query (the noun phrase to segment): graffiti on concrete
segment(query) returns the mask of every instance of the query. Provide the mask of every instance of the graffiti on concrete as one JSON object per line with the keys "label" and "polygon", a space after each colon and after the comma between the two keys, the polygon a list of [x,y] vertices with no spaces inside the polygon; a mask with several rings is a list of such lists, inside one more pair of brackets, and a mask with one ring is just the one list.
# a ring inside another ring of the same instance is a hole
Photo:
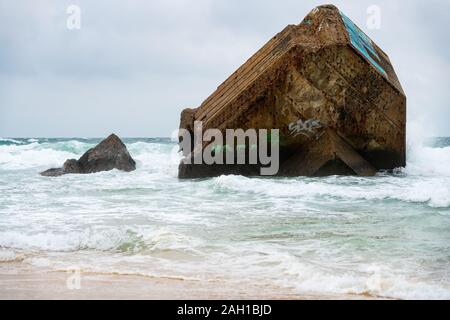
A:
{"label": "graffiti on concrete", "polygon": [[300,119],[299,120],[290,124],[289,125],[289,129],[291,134],[295,137],[301,135],[305,136],[309,138],[313,138],[318,139],[320,136],[320,129],[324,128],[324,126],[319,120],[311,119],[303,121],[304,120]]}

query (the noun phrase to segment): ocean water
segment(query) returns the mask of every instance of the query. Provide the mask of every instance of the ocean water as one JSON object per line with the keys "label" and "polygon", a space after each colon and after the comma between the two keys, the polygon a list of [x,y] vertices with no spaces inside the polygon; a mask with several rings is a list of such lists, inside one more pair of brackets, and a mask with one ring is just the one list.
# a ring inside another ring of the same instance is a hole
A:
{"label": "ocean water", "polygon": [[450,137],[412,144],[408,151],[408,166],[393,173],[380,173],[375,177],[277,178],[251,178],[231,176],[181,182],[177,178],[178,157],[175,143],[169,139],[123,139],[137,163],[137,171],[130,173],[112,171],[89,175],[68,175],[56,178],[41,177],[38,172],[61,165],[67,158],[77,158],[100,141],[100,139],[0,139],[0,267],[3,271],[20,267],[51,271],[79,269],[85,272],[131,274],[198,281],[234,282],[244,290],[246,284],[255,283],[293,294],[361,294],[387,298],[410,299],[450,299]]}

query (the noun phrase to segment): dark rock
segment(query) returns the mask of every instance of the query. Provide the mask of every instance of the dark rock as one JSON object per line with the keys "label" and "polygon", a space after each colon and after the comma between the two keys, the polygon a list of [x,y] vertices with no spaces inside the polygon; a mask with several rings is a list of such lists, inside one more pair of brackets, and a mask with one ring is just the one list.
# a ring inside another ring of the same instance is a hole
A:
{"label": "dark rock", "polygon": [[72,173],[76,174],[83,173],[82,170],[82,169],[78,161],[74,159],[69,159],[68,161],[67,159],[63,166],[63,171],[66,173]]}
{"label": "dark rock", "polygon": [[60,176],[66,174],[87,174],[116,169],[128,172],[132,171],[136,169],[136,164],[130,155],[124,143],[114,134],[112,134],[95,147],[87,151],[79,160],[71,159],[67,160],[61,168],[50,169],[40,174],[44,176]]}
{"label": "dark rock", "polygon": [[[125,145],[116,135],[112,134],[93,149],[88,150],[78,161],[79,168],[82,173],[93,173],[103,171],[108,171],[114,169],[116,169],[128,172],[132,171],[136,169],[136,164],[129,154]],[[68,163],[69,167],[78,170],[72,163]]]}
{"label": "dark rock", "polygon": [[55,177],[61,176],[65,174],[63,168],[54,168],[47,170],[41,173],[42,176]]}

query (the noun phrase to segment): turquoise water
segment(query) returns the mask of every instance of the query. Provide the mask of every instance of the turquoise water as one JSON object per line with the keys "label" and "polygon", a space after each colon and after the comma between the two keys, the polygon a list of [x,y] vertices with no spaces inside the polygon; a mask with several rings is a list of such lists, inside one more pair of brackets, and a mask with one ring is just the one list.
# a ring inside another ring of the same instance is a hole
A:
{"label": "turquoise water", "polygon": [[67,158],[78,158],[101,139],[69,139],[0,139],[0,269],[5,270],[18,267],[51,270],[67,270],[75,267],[90,272],[132,274],[197,280],[258,283],[286,293],[309,294],[367,294],[389,298],[450,299],[450,138],[435,139],[409,146],[407,168],[369,178],[353,177],[303,178],[250,178],[231,176],[181,182],[177,178],[178,153],[176,144],[169,139],[123,139],[137,163],[137,171],[130,173],[114,171],[88,175],[68,175],[56,178],[40,177],[39,172],[62,164]]}

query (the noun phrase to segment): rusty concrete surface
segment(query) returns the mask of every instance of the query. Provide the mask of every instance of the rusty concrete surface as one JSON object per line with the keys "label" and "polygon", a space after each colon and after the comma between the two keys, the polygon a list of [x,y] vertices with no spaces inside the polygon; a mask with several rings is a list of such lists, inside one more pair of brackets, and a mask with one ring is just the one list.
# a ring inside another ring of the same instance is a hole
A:
{"label": "rusty concrete surface", "polygon": [[[226,80],[197,109],[187,109],[182,112],[180,127],[193,132],[194,121],[202,121],[204,130],[216,128],[223,132],[227,129],[280,129],[280,176],[362,175],[370,176],[382,169],[392,169],[405,166],[406,122],[406,97],[387,55],[335,6],[325,5],[313,9],[300,24],[288,26],[274,37]],[[246,165],[189,165],[181,163],[179,169],[179,178],[192,178],[216,176],[226,174],[258,175],[258,166]],[[184,153],[188,158],[194,155]]]}

